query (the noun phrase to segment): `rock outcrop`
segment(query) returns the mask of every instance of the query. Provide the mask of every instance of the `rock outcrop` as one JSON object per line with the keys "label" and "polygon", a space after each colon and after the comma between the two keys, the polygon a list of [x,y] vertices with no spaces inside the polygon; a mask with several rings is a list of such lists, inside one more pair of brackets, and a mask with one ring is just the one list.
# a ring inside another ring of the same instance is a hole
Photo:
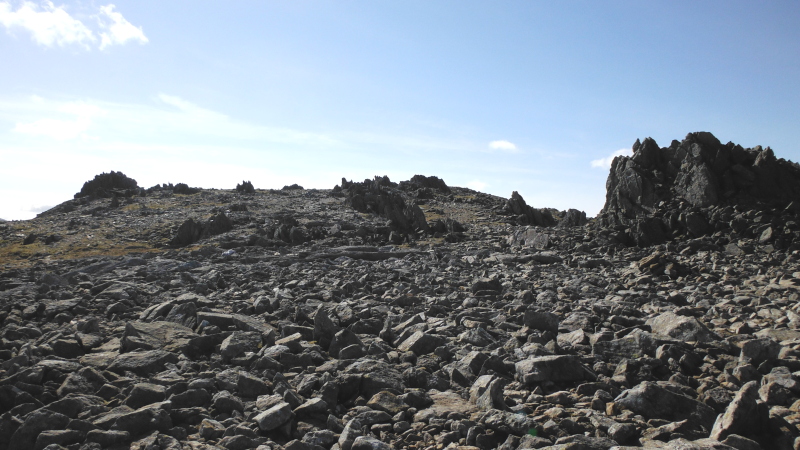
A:
{"label": "rock outcrop", "polygon": [[253,184],[249,181],[243,181],[242,183],[238,184],[237,183],[236,190],[237,192],[245,194],[253,194],[255,191]]}
{"label": "rock outcrop", "polygon": [[359,212],[376,214],[387,219],[393,229],[406,235],[429,231],[429,226],[422,210],[405,196],[396,183],[392,183],[388,177],[376,177],[372,180],[366,180],[360,183],[349,181],[343,178],[341,184],[334,190],[340,190],[344,195],[349,206]]}
{"label": "rock outcrop", "polygon": [[224,213],[220,212],[209,218],[204,222],[199,222],[191,218],[183,222],[178,228],[174,236],[170,242],[170,245],[180,247],[192,244],[205,237],[221,234],[231,230],[233,226],[231,221]]}
{"label": "rock outcrop", "polygon": [[504,207],[504,212],[512,215],[517,218],[517,222],[521,225],[530,225],[546,227],[554,226],[557,222],[553,216],[551,210],[534,208],[526,204],[524,199],[517,191],[513,191],[511,196]]}
{"label": "rock outcrop", "polygon": [[126,176],[121,172],[112,171],[109,173],[104,173],[95,176],[92,180],[85,182],[80,191],[73,196],[77,199],[85,197],[108,198],[116,196],[130,197],[139,193],[138,183],[133,179]]}
{"label": "rock outcrop", "polygon": [[[744,148],[730,142],[724,145],[709,132],[689,133],[682,142],[673,141],[669,147],[660,148],[653,139],[637,140],[633,147],[633,156],[617,156],[612,163],[606,186],[606,203],[597,220],[600,226],[626,231],[627,243],[645,246],[661,243],[679,236],[692,238],[732,229],[737,232],[742,224],[737,215],[744,211],[767,211],[771,217],[785,213],[794,219],[800,198],[800,165],[777,158],[769,147]],[[785,219],[777,223],[761,222],[762,225],[775,225],[764,239],[777,240],[777,245],[791,245],[792,239],[776,239],[785,229]],[[766,231],[766,227],[754,227],[751,233]]]}

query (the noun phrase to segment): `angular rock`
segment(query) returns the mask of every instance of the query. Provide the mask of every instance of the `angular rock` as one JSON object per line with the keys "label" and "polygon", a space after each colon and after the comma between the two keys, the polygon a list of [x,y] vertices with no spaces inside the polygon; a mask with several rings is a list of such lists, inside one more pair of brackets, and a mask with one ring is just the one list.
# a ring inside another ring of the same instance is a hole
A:
{"label": "angular rock", "polygon": [[161,350],[150,350],[148,351],[138,351],[119,355],[115,357],[107,369],[114,372],[124,373],[126,371],[130,371],[142,376],[144,376],[164,370],[166,363],[177,363],[179,359],[176,354]]}
{"label": "angular rock", "polygon": [[581,363],[578,357],[570,355],[555,355],[551,356],[546,356],[530,358],[516,363],[515,367],[517,378],[520,382],[530,385],[545,381],[554,381],[563,382],[588,380],[593,381],[596,377],[590,370]]}
{"label": "angular rock", "polygon": [[643,382],[633,388],[626,390],[613,401],[619,406],[641,415],[648,419],[662,419],[674,422],[687,419],[704,427],[709,431],[713,425],[717,413],[710,407],[696,400],[651,382]]}
{"label": "angular rock", "polygon": [[437,348],[441,346],[445,343],[445,339],[443,337],[431,334],[421,331],[417,331],[409,337],[398,346],[398,350],[403,351],[411,351],[418,355],[425,355],[433,352]]}
{"label": "angular rock", "polygon": [[670,312],[666,312],[647,321],[647,325],[651,327],[653,333],[668,336],[683,341],[688,341],[707,342],[707,341],[719,339],[711,333],[706,326],[701,323],[694,317],[681,316]]}
{"label": "angular rock", "polygon": [[734,434],[749,438],[763,438],[764,433],[768,433],[769,410],[765,405],[758,402],[758,382],[752,381],[745,384],[736,394],[724,413],[718,416],[711,431],[710,438],[721,441]]}
{"label": "angular rock", "polygon": [[291,419],[293,415],[291,406],[285,402],[281,402],[262,412],[255,416],[253,420],[258,424],[259,428],[263,431],[271,431],[281,426]]}

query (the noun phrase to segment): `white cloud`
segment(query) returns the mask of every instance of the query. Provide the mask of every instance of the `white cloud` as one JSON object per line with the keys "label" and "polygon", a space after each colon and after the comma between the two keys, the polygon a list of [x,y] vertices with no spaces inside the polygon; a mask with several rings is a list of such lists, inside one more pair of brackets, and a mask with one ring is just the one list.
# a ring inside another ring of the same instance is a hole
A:
{"label": "white cloud", "polygon": [[54,139],[61,140],[68,140],[80,137],[88,139],[91,138],[85,133],[92,124],[92,118],[96,116],[104,114],[104,110],[96,106],[82,103],[66,103],[59,108],[60,112],[75,116],[75,119],[63,119],[45,118],[27,123],[18,122],[15,126],[14,131],[25,134],[48,136]]}
{"label": "white cloud", "polygon": [[0,23],[10,31],[17,28],[25,29],[31,33],[34,41],[45,46],[77,44],[88,48],[90,43],[96,40],[93,32],[80,21],[72,17],[63,7],[55,7],[52,2],[46,1],[39,5],[26,1],[14,12],[9,2],[0,2]]}
{"label": "white cloud", "polygon": [[148,43],[148,39],[144,34],[141,27],[137,27],[133,25],[124,18],[121,13],[114,11],[115,6],[112,4],[100,7],[101,20],[100,21],[101,27],[107,31],[100,33],[101,39],[100,49],[102,50],[111,45],[118,44],[124,44],[129,41],[137,41],[142,44]]}
{"label": "white cloud", "polygon": [[48,210],[51,209],[55,206],[57,205],[46,205],[32,206],[28,208],[28,212],[29,211],[33,213],[37,213],[37,214]]}
{"label": "white cloud", "polygon": [[227,116],[201,107],[195,104],[178,97],[161,93],[158,94],[158,98],[161,102],[174,107],[192,117],[200,117],[217,120],[228,120]]}
{"label": "white cloud", "polygon": [[517,152],[517,146],[513,143],[509,141],[505,140],[496,140],[489,143],[489,148],[494,150],[498,150],[510,152],[514,153]]}
{"label": "white cloud", "polygon": [[632,154],[632,151],[629,149],[621,149],[614,152],[610,155],[608,157],[594,160],[591,161],[591,167],[597,168],[610,169],[613,159],[618,156],[628,156]]}
{"label": "white cloud", "polygon": [[468,187],[474,190],[483,192],[483,191],[488,185],[488,183],[482,181],[476,180],[474,180],[467,183],[467,187]]}
{"label": "white cloud", "polygon": [[33,41],[40,45],[51,47],[57,45],[63,47],[69,45],[79,45],[87,49],[96,44],[98,34],[100,38],[99,48],[104,49],[112,45],[121,45],[131,41],[137,41],[143,44],[149,42],[141,28],[133,25],[124,18],[121,13],[114,10],[115,6],[111,4],[99,7],[99,13],[95,16],[98,20],[97,29],[93,30],[83,22],[70,15],[63,5],[56,7],[51,1],[47,0],[38,3],[30,1],[23,1],[15,11],[10,2],[0,2],[0,25],[7,28],[9,32],[18,29],[26,30],[31,33]]}

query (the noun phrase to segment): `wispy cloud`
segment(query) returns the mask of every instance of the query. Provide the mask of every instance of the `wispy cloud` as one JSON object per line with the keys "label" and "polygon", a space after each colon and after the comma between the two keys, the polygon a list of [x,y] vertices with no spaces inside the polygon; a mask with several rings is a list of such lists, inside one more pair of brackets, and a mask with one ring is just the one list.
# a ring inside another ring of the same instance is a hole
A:
{"label": "wispy cloud", "polygon": [[591,161],[591,167],[597,168],[610,169],[613,159],[618,156],[628,156],[632,154],[632,151],[629,149],[621,149],[614,152],[607,157],[594,160]]}
{"label": "wispy cloud", "polygon": [[115,6],[112,4],[100,7],[100,22],[101,26],[105,31],[100,33],[101,39],[100,50],[104,49],[109,46],[117,44],[122,45],[129,41],[137,41],[142,44],[148,43],[148,39],[144,34],[142,28],[134,26],[123,17],[121,13],[114,11]]}
{"label": "wispy cloud", "polygon": [[92,118],[104,114],[104,110],[96,106],[82,103],[71,103],[64,104],[59,107],[57,112],[61,115],[66,114],[74,117],[69,119],[44,118],[27,123],[17,122],[13,130],[19,133],[46,136],[58,140],[68,140],[82,137],[86,139],[91,138],[86,133],[92,124]]}
{"label": "wispy cloud", "polygon": [[64,141],[79,138],[103,141],[103,146],[113,142],[134,142],[155,145],[167,143],[173,145],[178,143],[198,145],[231,145],[235,142],[247,142],[246,146],[272,144],[287,147],[311,147],[319,149],[346,148],[348,144],[337,138],[321,133],[249,123],[197,105],[176,96],[159,93],[153,103],[137,104],[114,103],[89,99],[65,101],[35,96],[13,100],[0,100],[0,127],[4,121],[13,125],[8,128],[0,129],[0,137],[5,130],[13,131],[19,135],[39,136]]}
{"label": "wispy cloud", "polygon": [[113,45],[121,45],[133,40],[143,44],[149,42],[141,27],[136,27],[126,20],[115,8],[113,4],[99,7],[97,13],[92,15],[98,20],[94,30],[88,25],[70,14],[63,5],[56,7],[50,0],[41,2],[23,1],[18,8],[14,9],[10,2],[0,2],[0,25],[4,26],[10,33],[16,30],[24,30],[30,33],[34,42],[45,47],[77,45],[87,49],[97,44],[99,35],[99,48],[104,49]]}
{"label": "wispy cloud", "polygon": [[40,4],[25,1],[17,10],[13,10],[9,2],[0,2],[0,23],[10,31],[16,29],[23,29],[30,32],[34,41],[40,45],[49,46],[57,45],[62,46],[77,44],[88,48],[90,43],[96,40],[92,31],[80,21],[72,17],[63,7],[55,7],[52,2],[46,1]]}
{"label": "wispy cloud", "polygon": [[504,152],[516,153],[518,150],[517,146],[513,143],[509,141],[505,140],[496,140],[489,143],[489,148],[493,150],[506,151]]}

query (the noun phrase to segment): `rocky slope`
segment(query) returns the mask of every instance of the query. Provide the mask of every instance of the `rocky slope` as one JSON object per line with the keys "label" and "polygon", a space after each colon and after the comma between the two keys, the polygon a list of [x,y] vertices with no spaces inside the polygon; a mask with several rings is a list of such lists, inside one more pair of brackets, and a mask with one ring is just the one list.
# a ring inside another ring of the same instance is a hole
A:
{"label": "rocky slope", "polygon": [[[675,195],[662,197],[653,212],[627,217],[609,201],[600,220],[587,222],[582,212],[531,208],[516,192],[509,200],[451,186],[432,176],[395,184],[383,176],[359,183],[344,181],[332,190],[305,190],[297,186],[276,190],[210,190],[168,185],[145,190],[115,175],[122,187],[98,181],[101,192],[86,192],[31,221],[0,224],[0,448],[71,449],[117,448],[335,449],[348,450],[402,448],[522,449],[699,448],[736,449],[796,448],[800,418],[800,315],[797,311],[800,265],[792,241],[762,240],[755,236],[764,224],[794,238],[787,212],[777,205],[768,220],[763,204],[750,209],[740,202],[690,208],[733,208],[739,225],[696,234],[670,228],[661,245],[636,247],[631,220],[661,218],[657,209],[682,202]],[[617,160],[609,180],[615,176],[624,160]],[[678,216],[691,214],[675,205]]]}

